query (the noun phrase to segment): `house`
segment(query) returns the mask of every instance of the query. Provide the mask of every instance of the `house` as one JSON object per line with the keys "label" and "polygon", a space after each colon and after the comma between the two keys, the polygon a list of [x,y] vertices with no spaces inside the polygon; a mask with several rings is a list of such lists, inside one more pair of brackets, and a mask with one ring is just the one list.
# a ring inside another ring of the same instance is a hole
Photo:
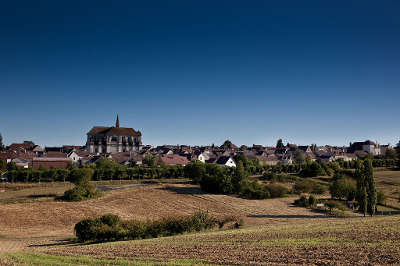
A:
{"label": "house", "polygon": [[52,158],[42,157],[38,157],[36,158],[32,158],[31,165],[34,170],[38,170],[39,168],[43,168],[48,169],[52,167],[59,168],[67,168],[67,166],[73,161],[69,158]]}
{"label": "house", "polygon": [[16,159],[12,159],[12,163],[13,162],[18,166],[24,168],[29,168],[29,166],[31,159],[21,158],[14,158]]}
{"label": "house", "polygon": [[68,155],[66,153],[54,151],[50,151],[46,153],[45,152],[45,157],[52,158],[68,158]]}
{"label": "house", "polygon": [[186,157],[175,154],[171,154],[173,155],[164,155],[160,156],[159,161],[160,164],[171,165],[182,165],[184,166],[188,164],[189,162],[189,161]]}
{"label": "house", "polygon": [[78,155],[75,151],[71,151],[71,152],[67,154],[67,158],[70,158],[73,162],[78,163],[80,161],[81,157],[81,156]]}
{"label": "house", "polygon": [[298,150],[299,149],[306,153],[312,153],[312,151],[311,146],[298,146]]}
{"label": "house", "polygon": [[356,142],[350,145],[349,150],[348,148],[348,153],[354,153],[358,151],[362,151],[366,152],[375,156],[377,155],[381,155],[381,150],[380,145],[373,142],[374,141],[366,140],[368,141],[360,142]]}
{"label": "house", "polygon": [[232,167],[236,167],[236,164],[232,157],[228,156],[223,156],[219,157],[216,161],[216,164],[224,166]]}

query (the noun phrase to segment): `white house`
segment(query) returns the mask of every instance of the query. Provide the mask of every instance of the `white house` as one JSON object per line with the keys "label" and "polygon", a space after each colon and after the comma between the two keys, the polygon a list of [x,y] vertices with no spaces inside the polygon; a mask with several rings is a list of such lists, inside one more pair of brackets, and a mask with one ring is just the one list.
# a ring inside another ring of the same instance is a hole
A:
{"label": "white house", "polygon": [[217,164],[230,167],[236,167],[236,164],[232,157],[228,156],[221,156],[221,158],[220,156],[216,162]]}

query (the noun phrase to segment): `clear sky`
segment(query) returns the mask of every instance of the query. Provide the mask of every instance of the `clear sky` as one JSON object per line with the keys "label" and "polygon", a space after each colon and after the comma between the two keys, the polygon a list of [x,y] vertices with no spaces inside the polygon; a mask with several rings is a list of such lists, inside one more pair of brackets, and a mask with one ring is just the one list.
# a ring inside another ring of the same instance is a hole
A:
{"label": "clear sky", "polygon": [[171,1],[30,1],[2,1],[0,8],[0,131],[6,144],[31,140],[41,145],[86,144],[86,134],[93,125],[103,126],[114,125],[117,112],[122,126],[143,131],[143,144],[221,144],[226,138],[237,144],[252,144],[275,145],[277,138],[300,144],[323,144],[344,145],[350,142],[369,139],[394,144],[399,140],[400,52],[400,1],[345,0],[341,1],[237,1],[233,0]]}

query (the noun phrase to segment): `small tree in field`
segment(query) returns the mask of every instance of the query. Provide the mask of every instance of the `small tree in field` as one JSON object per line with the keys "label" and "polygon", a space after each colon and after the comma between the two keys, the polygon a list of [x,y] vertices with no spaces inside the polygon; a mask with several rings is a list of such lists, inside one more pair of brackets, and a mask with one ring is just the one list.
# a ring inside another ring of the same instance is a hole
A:
{"label": "small tree in field", "polygon": [[97,197],[101,195],[89,182],[92,178],[94,172],[93,169],[87,168],[79,168],[72,170],[69,177],[71,182],[75,184],[75,188],[68,190],[64,193],[64,199],[68,201],[80,201]]}

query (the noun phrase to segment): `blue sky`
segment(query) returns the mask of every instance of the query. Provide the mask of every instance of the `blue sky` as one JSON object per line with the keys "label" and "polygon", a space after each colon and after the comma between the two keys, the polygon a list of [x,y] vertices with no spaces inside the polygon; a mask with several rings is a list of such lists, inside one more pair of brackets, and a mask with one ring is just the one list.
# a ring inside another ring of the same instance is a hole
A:
{"label": "blue sky", "polygon": [[399,140],[400,52],[400,1],[161,1],[4,1],[0,8],[0,131],[6,144],[28,140],[47,146],[67,144],[85,145],[87,131],[94,125],[114,125],[117,112],[120,117],[121,125],[142,131],[144,144],[221,144],[226,138],[237,144],[253,144],[274,145],[277,139],[302,144],[324,144],[343,145],[353,141],[369,139],[395,144]]}

